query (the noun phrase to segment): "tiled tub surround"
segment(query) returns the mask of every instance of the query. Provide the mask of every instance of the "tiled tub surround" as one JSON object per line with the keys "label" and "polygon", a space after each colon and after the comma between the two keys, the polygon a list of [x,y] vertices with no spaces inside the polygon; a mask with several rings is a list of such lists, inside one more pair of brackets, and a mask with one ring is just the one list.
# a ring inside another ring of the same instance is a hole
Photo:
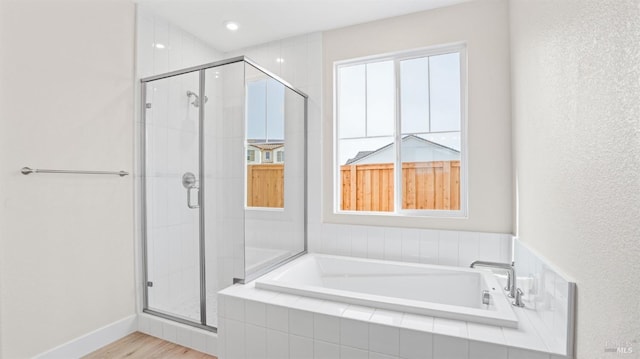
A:
{"label": "tiled tub surround", "polygon": [[528,308],[514,308],[520,326],[515,329],[392,311],[311,298],[257,289],[253,281],[245,285],[236,285],[219,292],[219,355],[221,359],[254,358],[401,358],[405,359],[422,358],[489,358],[493,359],[540,358],[552,359],[565,358],[566,352],[557,346],[549,345],[554,339],[551,332],[540,331],[536,323],[537,314]]}
{"label": "tiled tub surround", "polygon": [[219,311],[218,354],[221,359],[289,358],[294,359],[312,358],[317,359],[341,358],[350,359],[367,358],[440,359],[445,358],[530,359],[555,359],[564,357],[551,352],[535,329],[524,309],[515,308],[520,325],[518,329],[506,328],[390,311],[336,302],[326,301],[256,289],[252,283],[230,287],[219,293]]}
{"label": "tiled tub surround", "polygon": [[574,348],[575,298],[576,284],[569,278],[557,270],[542,257],[534,252],[516,238],[513,243],[515,267],[518,279],[518,287],[522,289],[524,293],[523,300],[527,308],[526,314],[537,332],[550,334],[543,337],[546,346],[555,352],[565,353],[572,357]]}

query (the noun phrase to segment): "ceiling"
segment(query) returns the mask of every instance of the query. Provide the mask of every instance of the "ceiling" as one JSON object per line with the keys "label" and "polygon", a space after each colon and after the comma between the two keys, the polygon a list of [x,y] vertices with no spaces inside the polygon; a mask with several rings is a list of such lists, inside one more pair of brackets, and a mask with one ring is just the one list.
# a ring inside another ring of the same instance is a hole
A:
{"label": "ceiling", "polygon": [[[204,40],[217,50],[226,52],[293,36],[347,26],[395,16],[457,4],[469,0],[175,0],[171,1],[161,0],[138,0],[137,3]],[[228,31],[225,27],[226,21],[234,21],[241,27],[235,32]]]}

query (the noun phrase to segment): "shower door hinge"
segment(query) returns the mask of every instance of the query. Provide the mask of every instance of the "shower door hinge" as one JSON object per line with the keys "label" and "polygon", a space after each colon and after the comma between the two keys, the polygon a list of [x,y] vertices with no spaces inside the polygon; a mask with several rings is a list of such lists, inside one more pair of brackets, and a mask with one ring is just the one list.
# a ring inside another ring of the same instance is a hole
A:
{"label": "shower door hinge", "polygon": [[153,282],[151,281],[147,281],[147,286],[149,287],[153,287]]}

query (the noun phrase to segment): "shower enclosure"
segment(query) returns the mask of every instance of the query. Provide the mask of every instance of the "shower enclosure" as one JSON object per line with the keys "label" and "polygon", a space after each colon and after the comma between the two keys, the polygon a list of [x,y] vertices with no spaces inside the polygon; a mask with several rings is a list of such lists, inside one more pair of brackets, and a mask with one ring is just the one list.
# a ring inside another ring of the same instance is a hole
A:
{"label": "shower enclosure", "polygon": [[306,126],[307,96],[244,56],[142,79],[142,197],[144,284],[144,311],[165,318],[215,331],[217,326],[217,292],[230,285],[251,280],[277,266],[306,253]]}

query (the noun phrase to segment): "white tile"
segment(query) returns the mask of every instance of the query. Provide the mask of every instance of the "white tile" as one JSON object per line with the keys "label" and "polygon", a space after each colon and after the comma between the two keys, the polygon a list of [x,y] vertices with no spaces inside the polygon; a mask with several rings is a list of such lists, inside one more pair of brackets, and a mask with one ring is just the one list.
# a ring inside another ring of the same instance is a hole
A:
{"label": "white tile", "polygon": [[419,231],[414,229],[404,229],[402,232],[402,260],[408,262],[420,262],[420,248]]}
{"label": "white tile", "polygon": [[349,305],[346,309],[342,314],[342,317],[351,319],[364,320],[366,321],[370,319],[373,314],[375,310],[374,308],[366,307],[355,305]]}
{"label": "white tile", "polygon": [[278,330],[284,332],[288,332],[289,328],[288,327],[289,320],[288,315],[288,308],[279,306],[271,305],[267,305],[266,310],[267,317],[266,322],[268,328]]}
{"label": "white tile", "polygon": [[384,228],[384,259],[398,261],[402,260],[402,229],[398,228]]}
{"label": "white tile", "polygon": [[229,359],[234,358],[244,358],[245,356],[246,339],[245,332],[245,325],[241,322],[229,319],[227,319],[225,323],[226,325],[226,341],[225,345],[226,349],[226,354]]}
{"label": "white tile", "polygon": [[207,343],[207,334],[202,332],[202,331],[197,329],[193,329],[191,334],[192,340],[192,345],[191,347],[201,352],[205,352],[206,351]]}
{"label": "white tile", "polygon": [[422,230],[419,232],[420,238],[420,252],[419,254],[421,263],[438,264],[439,240],[439,231],[433,230]]}
{"label": "white tile", "polygon": [[176,331],[176,343],[183,346],[188,347],[192,347],[192,343],[191,332],[190,328],[178,327]]}
{"label": "white tile", "polygon": [[220,355],[219,352],[219,345],[218,339],[216,336],[212,335],[206,335],[206,349],[205,353],[209,354],[210,355],[216,356]]}
{"label": "white tile", "polygon": [[342,316],[345,311],[349,306],[348,304],[336,302],[328,301],[323,301],[317,309],[317,311],[324,314],[338,316]]}
{"label": "white tile", "polygon": [[453,336],[464,338],[466,339],[468,337],[467,322],[454,320],[439,318],[434,318],[434,333]]}
{"label": "white tile", "polygon": [[303,359],[312,359],[314,355],[313,340],[309,338],[302,337],[294,335],[289,335],[289,352],[290,358]]}
{"label": "white tile", "polygon": [[459,246],[458,261],[458,265],[464,267],[468,267],[473,261],[478,260],[479,256],[479,248],[478,233],[472,232],[459,232]]}
{"label": "white tile", "polygon": [[404,313],[378,309],[377,308],[369,320],[374,323],[390,325],[395,326],[400,326],[402,322],[403,314]]}
{"label": "white tile", "polygon": [[367,249],[367,257],[370,258],[380,259],[384,259],[384,249],[385,244],[384,235],[383,229],[376,227],[370,227],[367,231],[368,246]]}
{"label": "white tile", "polygon": [[507,359],[507,347],[501,345],[489,343],[473,341],[469,341],[469,359]]}
{"label": "white tile", "polygon": [[357,349],[345,346],[340,346],[340,358],[343,359],[368,359],[368,352],[364,350]]}
{"label": "white tile", "polygon": [[539,352],[522,349],[520,349],[509,347],[508,350],[508,359],[550,359],[550,355],[546,353]]}
{"label": "white tile", "polygon": [[316,313],[314,316],[314,339],[332,343],[339,344],[340,336],[340,322],[339,318],[321,314]]}
{"label": "white tile", "polygon": [[138,322],[138,331],[145,333],[148,333],[149,329],[149,320],[147,316],[145,315],[140,315],[139,314],[137,324]]}
{"label": "white tile", "polygon": [[433,357],[439,359],[454,359],[467,358],[469,350],[468,349],[468,341],[464,339],[446,336],[434,334],[433,339]]}
{"label": "white tile", "polygon": [[340,321],[340,344],[356,348],[367,350],[369,345],[369,331],[368,326],[370,325],[366,322],[356,320],[341,318]]}
{"label": "white tile", "polygon": [[263,303],[250,300],[245,300],[245,322],[259,326],[266,326],[266,305]]}
{"label": "white tile", "polygon": [[506,344],[502,331],[502,327],[479,324],[469,322],[467,323],[468,337],[469,339],[492,343],[497,344]]}
{"label": "white tile", "polygon": [[398,357],[396,356],[387,355],[379,353],[373,352],[369,352],[369,359],[398,359]]}
{"label": "white tile", "polygon": [[401,327],[420,331],[433,332],[433,326],[434,318],[429,316],[425,316],[408,313],[404,313],[401,325]]}
{"label": "white tile", "polygon": [[167,341],[174,343],[176,343],[177,339],[177,332],[176,325],[172,323],[163,323],[162,326],[163,333],[162,338]]}
{"label": "white tile", "polygon": [[236,297],[228,297],[225,304],[226,308],[226,313],[225,318],[236,320],[241,322],[245,321],[245,313],[244,300]]}
{"label": "white tile", "polygon": [[369,350],[374,352],[397,356],[399,353],[399,329],[395,327],[391,327],[383,325],[373,324],[369,324]]}
{"label": "white tile", "polygon": [[159,338],[162,338],[163,330],[163,323],[161,320],[154,318],[150,318],[149,323],[149,335]]}
{"label": "white tile", "polygon": [[438,264],[445,265],[458,266],[458,232],[450,231],[440,231],[439,240],[439,260]]}
{"label": "white tile", "polygon": [[314,359],[333,359],[340,358],[340,348],[338,345],[325,342],[321,341],[314,341]]}
{"label": "white tile", "polygon": [[313,313],[307,311],[303,311],[295,309],[289,309],[289,332],[302,336],[306,337],[313,338],[313,326],[314,328],[313,319]]}
{"label": "white tile", "polygon": [[367,257],[367,232],[366,227],[362,226],[352,226],[351,233],[351,240],[352,238],[351,247],[351,255],[358,257]]}
{"label": "white tile", "polygon": [[267,330],[267,359],[285,359],[289,358],[289,350],[288,335],[284,333],[278,331],[272,330]]}
{"label": "white tile", "polygon": [[432,334],[413,330],[400,329],[400,340],[399,345],[400,349],[399,354],[403,359],[432,359],[433,343],[433,338]]}
{"label": "white tile", "polygon": [[266,358],[267,348],[267,329],[255,325],[245,324],[245,332],[246,340],[244,344],[246,348],[246,358],[251,359]]}

